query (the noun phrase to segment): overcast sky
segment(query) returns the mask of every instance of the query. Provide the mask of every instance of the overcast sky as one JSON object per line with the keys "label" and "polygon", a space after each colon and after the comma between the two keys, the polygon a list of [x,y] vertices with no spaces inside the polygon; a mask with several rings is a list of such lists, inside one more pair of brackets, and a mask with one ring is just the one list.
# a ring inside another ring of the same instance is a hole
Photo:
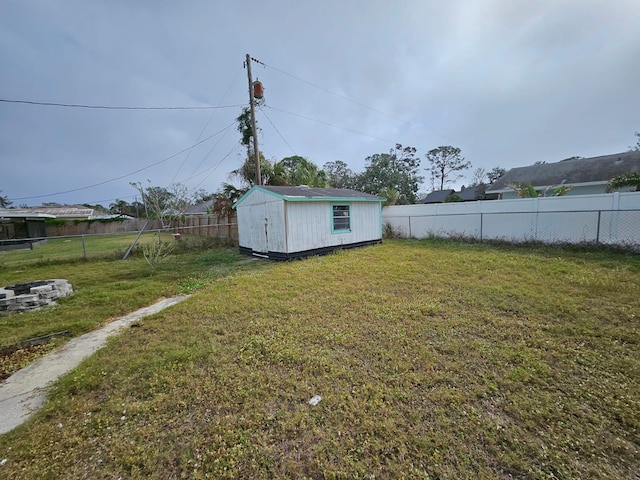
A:
{"label": "overcast sky", "polygon": [[[220,106],[229,108],[194,110],[118,110],[67,108],[0,102],[0,191],[16,204],[38,205],[43,202],[109,204],[117,198],[133,202],[136,193],[129,182],[166,186],[173,182],[185,183],[189,189],[217,190],[244,158],[234,120],[248,101],[247,75],[243,65],[246,52],[265,64],[252,63],[253,74],[265,85],[265,107],[258,114],[261,149],[269,160],[299,154],[320,165],[340,159],[357,172],[364,170],[366,156],[387,151],[397,143],[416,147],[426,168],[425,152],[441,145],[457,146],[473,167],[458,185],[467,182],[476,168],[514,167],[575,156],[588,157],[627,151],[640,127],[640,0],[417,0],[229,1],[93,0],[0,0],[0,99],[110,106]],[[176,154],[211,136],[193,149]]]}

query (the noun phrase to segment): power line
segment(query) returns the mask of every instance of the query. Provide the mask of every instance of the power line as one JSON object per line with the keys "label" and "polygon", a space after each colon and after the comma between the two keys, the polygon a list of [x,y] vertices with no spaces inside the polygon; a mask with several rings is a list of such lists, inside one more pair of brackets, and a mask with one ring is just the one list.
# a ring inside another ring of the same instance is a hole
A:
{"label": "power line", "polygon": [[296,156],[298,154],[297,153],[291,146],[273,123],[267,114],[261,106],[260,110],[264,115],[268,121],[272,126],[283,141]]}
{"label": "power line", "polygon": [[134,171],[111,179],[87,186],[60,192],[53,193],[34,196],[12,198],[12,200],[21,200],[43,198],[65,194],[85,190],[106,184],[118,180],[125,178],[150,168],[156,166],[176,157],[190,149],[192,149],[218,135],[235,124],[235,120],[233,122],[217,132],[202,140],[172,155]]}
{"label": "power line", "polygon": [[[222,97],[218,103],[218,107],[222,103],[228,94],[231,88],[235,83],[239,75],[243,70],[240,68],[227,88]],[[173,177],[171,181],[175,181],[175,179],[186,162],[190,157],[192,150],[189,150]],[[199,141],[212,119],[214,115],[213,111],[204,126],[197,137],[196,141]],[[204,160],[204,158],[200,163],[196,169],[201,165]],[[215,144],[217,145],[221,139]]]}
{"label": "power line", "polygon": [[217,142],[216,142],[193,170],[191,173],[190,177],[183,181],[185,182],[189,180],[195,176],[197,171],[204,162],[221,142],[231,127],[230,125],[220,137]]}
{"label": "power line", "polygon": [[411,125],[411,122],[394,117],[382,111],[359,102],[347,96],[330,90],[314,83],[272,66],[266,64],[262,62],[258,62],[266,67],[304,83],[318,89],[352,103],[360,107],[374,112],[399,122]]}
{"label": "power line", "polygon": [[256,60],[254,60],[265,67],[276,71],[284,75],[294,79],[332,95],[354,104],[358,106],[393,120],[397,122],[422,129],[442,138],[449,140],[447,137],[438,133],[428,129],[424,126],[410,121],[401,119],[375,108],[357,101],[348,96],[333,91],[314,83],[280,69]]}
{"label": "power line", "polygon": [[320,120],[315,119],[307,116],[287,111],[280,109],[267,105],[264,106],[270,109],[284,113],[290,115],[308,120],[328,126],[339,129],[374,139],[395,145],[396,142],[386,139],[355,130],[333,124]]}
{"label": "power line", "polygon": [[236,143],[234,147],[217,163],[208,169],[207,169],[203,171],[199,174],[197,175],[201,175],[209,170],[211,171],[198,183],[193,187],[194,189],[200,186],[203,182],[209,178],[209,177],[222,163],[227,158],[235,151],[239,148],[240,144]]}
{"label": "power line", "polygon": [[41,102],[22,100],[0,99],[0,102],[18,104],[23,104],[41,106],[48,106],[72,108],[97,109],[114,110],[205,110],[243,107],[245,105],[242,104],[218,106],[168,106],[154,107],[132,106],[116,106],[98,105],[76,104],[72,104],[48,102]]}

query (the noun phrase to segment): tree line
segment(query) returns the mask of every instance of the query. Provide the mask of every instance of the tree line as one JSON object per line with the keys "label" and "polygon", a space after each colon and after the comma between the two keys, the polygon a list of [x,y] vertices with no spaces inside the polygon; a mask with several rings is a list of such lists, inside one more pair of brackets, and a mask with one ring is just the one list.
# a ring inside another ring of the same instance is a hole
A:
{"label": "tree line", "polygon": [[[398,143],[387,152],[377,153],[366,157],[364,171],[355,173],[344,161],[338,160],[325,163],[321,168],[309,159],[298,155],[290,156],[278,161],[268,160],[260,153],[261,175],[261,185],[288,186],[306,185],[312,187],[348,188],[387,198],[387,204],[413,204],[417,202],[419,190],[425,179],[421,172],[421,160],[415,147],[407,146]],[[129,202],[117,198],[106,210],[102,205],[83,205],[101,212],[135,217],[160,218],[167,224],[184,213],[188,207],[207,201],[211,202],[210,212],[229,217],[233,212],[231,205],[256,183],[253,155],[253,139],[251,134],[248,109],[244,109],[241,115],[236,118],[238,131],[241,135],[240,143],[247,148],[247,156],[241,167],[230,172],[230,179],[236,180],[241,184],[224,183],[216,193],[210,193],[203,189],[190,193],[183,184],[174,183],[166,187],[148,185],[144,187],[141,182],[130,182],[131,186],[140,194],[140,199]],[[471,162],[465,160],[460,149],[452,146],[440,146],[428,151],[425,155],[428,165],[425,169],[431,191],[440,190],[464,177],[463,172],[471,168]],[[497,166],[489,170],[478,168],[473,173],[469,186],[474,186],[492,183],[507,172],[504,168]],[[635,173],[613,179],[609,188],[616,189],[622,186],[634,186],[640,191],[640,177]],[[9,197],[0,195],[0,208],[15,208]],[[637,144],[629,147],[629,151],[640,151],[640,132],[636,132]],[[42,206],[63,206],[54,201]],[[526,185],[514,190],[525,192]]]}
{"label": "tree line", "polygon": [[[365,158],[365,169],[361,172],[355,172],[344,161],[340,160],[325,163],[321,168],[309,159],[299,155],[290,156],[279,160],[267,160],[260,151],[259,157],[260,167],[260,184],[275,186],[291,186],[306,185],[312,187],[348,188],[387,198],[387,204],[413,204],[417,202],[419,190],[425,179],[421,172],[421,160],[415,147],[407,146],[398,143],[387,152],[376,153]],[[257,184],[253,142],[249,109],[245,107],[236,119],[241,144],[246,148],[246,158],[241,167],[231,172],[230,178],[240,182],[240,188],[231,183],[225,183],[216,194],[214,209],[219,214],[230,214],[231,204],[252,186]],[[425,156],[429,166],[425,169],[429,174],[431,190],[442,189],[447,185],[455,182],[464,176],[461,172],[471,168],[471,162],[465,160],[459,147],[441,146],[428,151]],[[474,174],[471,184],[489,183],[505,173],[504,169],[496,167],[489,172],[479,168]]]}

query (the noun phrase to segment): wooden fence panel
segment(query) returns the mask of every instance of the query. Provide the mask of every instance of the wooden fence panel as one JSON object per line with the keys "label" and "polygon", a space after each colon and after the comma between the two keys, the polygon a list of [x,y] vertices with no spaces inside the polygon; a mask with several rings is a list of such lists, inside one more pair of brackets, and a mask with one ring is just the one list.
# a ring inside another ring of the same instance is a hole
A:
{"label": "wooden fence panel", "polygon": [[[47,237],[69,236],[125,233],[130,232],[137,232],[144,227],[146,231],[163,229],[161,223],[158,219],[128,219],[120,222],[80,221],[68,220],[62,225],[46,225],[46,231]],[[189,215],[175,221],[170,230],[186,235],[203,236],[217,238],[228,241],[234,244],[238,243],[237,219],[235,215],[228,218],[214,215]]]}

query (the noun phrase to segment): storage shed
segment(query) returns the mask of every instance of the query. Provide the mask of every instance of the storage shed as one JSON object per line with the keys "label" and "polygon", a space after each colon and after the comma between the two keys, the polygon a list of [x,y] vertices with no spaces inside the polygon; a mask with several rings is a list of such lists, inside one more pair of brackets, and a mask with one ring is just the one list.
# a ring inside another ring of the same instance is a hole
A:
{"label": "storage shed", "polygon": [[280,260],[284,260],[328,253],[336,249],[351,248],[380,243],[382,238],[382,218],[381,211],[384,198],[348,189],[316,188],[301,186],[296,187],[254,186],[233,205],[237,212],[240,253]]}
{"label": "storage shed", "polygon": [[24,213],[16,209],[0,209],[0,250],[6,250],[24,248],[26,244],[30,248],[45,240],[46,234],[45,219],[52,219],[56,217],[50,214],[34,213]]}

